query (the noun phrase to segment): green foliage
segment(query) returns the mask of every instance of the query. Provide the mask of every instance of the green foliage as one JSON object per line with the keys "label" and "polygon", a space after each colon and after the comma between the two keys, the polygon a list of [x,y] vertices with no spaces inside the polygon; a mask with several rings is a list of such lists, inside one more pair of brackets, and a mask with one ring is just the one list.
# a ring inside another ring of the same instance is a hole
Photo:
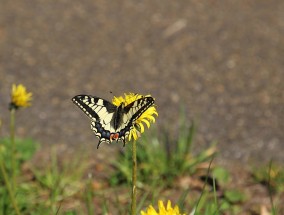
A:
{"label": "green foliage", "polygon": [[[149,135],[144,134],[137,142],[137,149],[138,175],[138,179],[141,185],[146,184],[154,186],[158,183],[160,185],[170,186],[176,177],[184,175],[193,174],[196,170],[196,166],[211,159],[215,152],[214,146],[208,149],[203,151],[195,156],[192,155],[191,150],[195,128],[194,123],[189,127],[185,126],[181,127],[178,139],[170,139],[168,135],[171,132],[165,132],[164,139],[157,137],[157,133]],[[111,184],[115,185],[123,183],[130,183],[131,179],[132,157],[131,147],[125,147],[120,153],[115,163],[113,164],[116,170],[110,179]]]}
{"label": "green foliage", "polygon": [[[253,177],[256,182],[261,184],[266,187],[269,193],[271,208],[271,212],[273,215],[278,214],[277,204],[282,205],[283,199],[281,199],[281,195],[283,195],[284,191],[284,167],[281,165],[274,163],[270,160],[269,166],[263,166],[256,168],[253,169],[252,174]],[[280,199],[278,204],[274,202],[274,196],[276,196],[276,201],[280,195]]]}
{"label": "green foliage", "polygon": [[219,182],[225,184],[229,182],[230,178],[230,176],[228,170],[224,169],[226,168],[220,167],[215,167],[212,172],[212,176]]}
{"label": "green foliage", "polygon": [[216,193],[205,192],[203,193],[202,194],[197,206],[196,207],[195,215],[201,215],[206,214],[210,215],[217,214],[240,214],[241,210],[239,202],[240,203],[244,200],[244,196],[241,192],[229,190],[230,191],[225,191],[224,197],[222,198],[218,198]]}
{"label": "green foliage", "polygon": [[266,166],[264,166],[258,167],[253,169],[252,173],[253,177],[256,182],[260,183],[265,186],[272,192],[272,194],[276,193],[280,193],[284,192],[284,167],[275,163],[271,163],[270,167]]}
{"label": "green foliage", "polygon": [[[211,171],[210,171],[211,162],[208,171],[207,169],[207,174],[200,198],[198,200],[195,206],[195,214],[240,214],[241,212],[240,204],[244,202],[245,198],[244,193],[238,190],[234,189],[227,189],[225,188],[229,181],[230,181],[230,177],[229,172],[225,169],[221,167],[216,167]],[[205,185],[212,180],[213,191],[212,193],[212,189],[204,189],[208,186]],[[220,186],[216,186],[217,182],[223,184]],[[209,174],[211,172],[213,177],[212,179]]]}
{"label": "green foliage", "polygon": [[245,196],[241,191],[237,190],[226,190],[224,193],[224,197],[228,202],[233,203],[237,203],[241,202],[245,200]]}
{"label": "green foliage", "polygon": [[95,196],[92,185],[92,178],[90,174],[89,177],[86,183],[85,194],[86,195],[83,195],[84,200],[87,210],[87,214],[94,214],[95,212],[95,210],[93,202],[94,196]]}
{"label": "green foliage", "polygon": [[[12,172],[20,175],[21,169],[21,165],[32,157],[36,150],[38,146],[34,141],[30,139],[25,139],[21,140],[16,138],[15,145],[16,149],[17,149],[16,153],[12,153],[11,143],[10,139],[6,138],[1,138],[0,141],[1,151],[0,160],[1,164],[0,185],[0,196],[3,196],[1,203],[1,209],[0,214],[16,214],[14,211],[15,207],[18,207],[13,204],[17,202],[21,205],[20,209],[25,210],[28,198],[26,198],[25,193],[23,195],[23,190],[21,186],[16,187],[12,187],[9,182],[11,177],[10,176]],[[16,198],[12,202],[11,196],[16,190],[17,192]],[[15,165],[12,165],[11,160],[11,155],[15,155]],[[8,182],[7,180],[8,177]]]}
{"label": "green foliage", "polygon": [[[15,198],[21,214],[28,214],[35,215],[39,214],[43,215],[56,214],[61,210],[61,202],[78,194],[83,185],[81,179],[86,168],[86,162],[81,163],[82,160],[80,156],[64,162],[59,162],[55,151],[51,152],[50,160],[51,162],[41,167],[31,166],[29,165],[30,170],[24,170],[22,165],[31,160],[38,147],[37,143],[31,139],[16,139],[15,143],[16,149],[15,157],[16,164],[15,166],[11,165],[11,148],[10,139],[6,138],[2,138],[0,141],[1,151],[0,149],[1,163],[4,165],[5,171],[9,178],[12,171],[17,172],[17,183],[14,192],[16,193]],[[0,215],[12,214],[11,215],[16,214],[8,194],[8,189],[7,184],[4,183],[3,172],[0,175]],[[59,214],[79,214],[75,211],[69,210]],[[28,175],[32,176],[33,180],[25,179]],[[18,169],[11,169],[15,167]]]}
{"label": "green foliage", "polygon": [[58,163],[57,155],[53,152],[51,155],[51,163],[47,165],[43,168],[37,169],[32,169],[40,189],[39,192],[47,194],[48,197],[44,203],[47,209],[51,209],[51,210],[54,215],[60,206],[60,202],[73,196],[79,192],[82,187],[82,183],[80,181],[81,178],[85,169],[84,164],[80,165],[80,163],[74,159],[72,162],[68,162]]}
{"label": "green foliage", "polygon": [[[15,140],[15,144],[17,151],[16,156],[17,166],[16,164],[17,169],[16,172],[19,172],[20,165],[32,158],[34,154],[39,147],[39,144],[34,141],[35,140],[29,139],[17,139]],[[11,142],[9,138],[1,138],[0,141],[0,145],[2,149],[1,152],[1,158],[5,161],[5,165],[9,172],[12,167],[11,165],[11,161],[10,157],[12,153],[11,150]]]}

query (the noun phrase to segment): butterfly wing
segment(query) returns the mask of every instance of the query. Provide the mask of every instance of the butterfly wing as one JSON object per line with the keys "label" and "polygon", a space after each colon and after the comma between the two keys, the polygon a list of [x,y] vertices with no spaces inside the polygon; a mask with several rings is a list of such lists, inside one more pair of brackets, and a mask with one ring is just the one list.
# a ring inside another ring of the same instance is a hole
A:
{"label": "butterfly wing", "polygon": [[125,141],[134,125],[136,120],[150,107],[154,104],[154,100],[153,98],[149,96],[146,96],[136,100],[125,107],[124,107],[122,119],[120,123],[120,125],[117,129],[117,130],[119,133],[119,138],[120,136],[122,140]]}
{"label": "butterfly wing", "polygon": [[100,140],[99,145],[101,142],[105,142],[110,143],[110,135],[115,132],[114,128],[111,126],[111,122],[113,118],[113,116],[116,111],[117,107],[111,103],[105,100],[100,98],[87,95],[78,95],[74,97],[73,96],[72,100],[91,120],[91,129],[93,130],[95,134]]}

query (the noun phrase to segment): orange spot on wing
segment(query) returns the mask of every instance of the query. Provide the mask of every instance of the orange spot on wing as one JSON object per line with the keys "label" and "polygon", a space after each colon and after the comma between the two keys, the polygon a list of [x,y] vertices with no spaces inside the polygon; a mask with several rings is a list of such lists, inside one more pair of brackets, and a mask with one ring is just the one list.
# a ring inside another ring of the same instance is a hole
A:
{"label": "orange spot on wing", "polygon": [[117,140],[119,137],[119,133],[112,133],[110,136],[110,141],[115,140]]}
{"label": "orange spot on wing", "polygon": [[118,139],[119,137],[119,133],[115,133],[117,134],[114,134],[114,139]]}

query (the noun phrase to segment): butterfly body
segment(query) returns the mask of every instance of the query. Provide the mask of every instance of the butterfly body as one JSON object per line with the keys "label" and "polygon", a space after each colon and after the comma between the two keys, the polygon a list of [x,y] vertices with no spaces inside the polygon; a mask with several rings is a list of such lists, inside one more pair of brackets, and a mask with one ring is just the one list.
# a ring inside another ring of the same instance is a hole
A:
{"label": "butterfly body", "polygon": [[150,107],[154,104],[154,100],[151,96],[146,96],[136,100],[129,104],[125,106],[125,103],[122,102],[119,106],[117,106],[104,99],[92,96],[86,95],[78,95],[72,98],[72,100],[91,120],[91,128],[95,134],[99,139],[98,148],[101,142],[105,142],[110,143],[114,140],[117,141],[123,141],[125,146],[125,141],[134,125],[135,121]]}

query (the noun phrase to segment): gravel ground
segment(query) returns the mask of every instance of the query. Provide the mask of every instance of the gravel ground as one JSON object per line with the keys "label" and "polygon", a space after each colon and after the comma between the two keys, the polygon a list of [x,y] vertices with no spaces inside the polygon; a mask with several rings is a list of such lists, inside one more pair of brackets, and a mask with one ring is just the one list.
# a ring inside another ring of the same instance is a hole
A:
{"label": "gravel ground", "polygon": [[[111,99],[110,90],[116,96],[126,92],[150,93],[156,98],[159,114],[157,125],[160,127],[165,125],[171,128],[172,136],[176,133],[177,118],[181,105],[185,106],[189,120],[195,119],[198,123],[198,133],[195,146],[197,151],[209,145],[211,141],[218,140],[220,153],[218,157],[222,162],[240,161],[245,162],[266,161],[272,158],[283,163],[284,138],[284,0],[249,0],[171,1],[157,0],[135,1],[125,0],[113,2],[84,0],[80,1],[62,0],[55,1],[49,0],[28,1],[16,0],[2,0],[0,8],[0,113],[3,123],[2,134],[8,134],[9,114],[7,108],[11,85],[15,83],[23,83],[34,95],[33,106],[26,110],[20,110],[17,114],[17,134],[22,137],[30,135],[45,146],[59,144],[74,150],[79,145],[95,151],[97,140],[90,130],[89,121],[84,115],[70,100],[74,95],[85,93]],[[101,152],[108,153],[109,147],[100,147]]]}

